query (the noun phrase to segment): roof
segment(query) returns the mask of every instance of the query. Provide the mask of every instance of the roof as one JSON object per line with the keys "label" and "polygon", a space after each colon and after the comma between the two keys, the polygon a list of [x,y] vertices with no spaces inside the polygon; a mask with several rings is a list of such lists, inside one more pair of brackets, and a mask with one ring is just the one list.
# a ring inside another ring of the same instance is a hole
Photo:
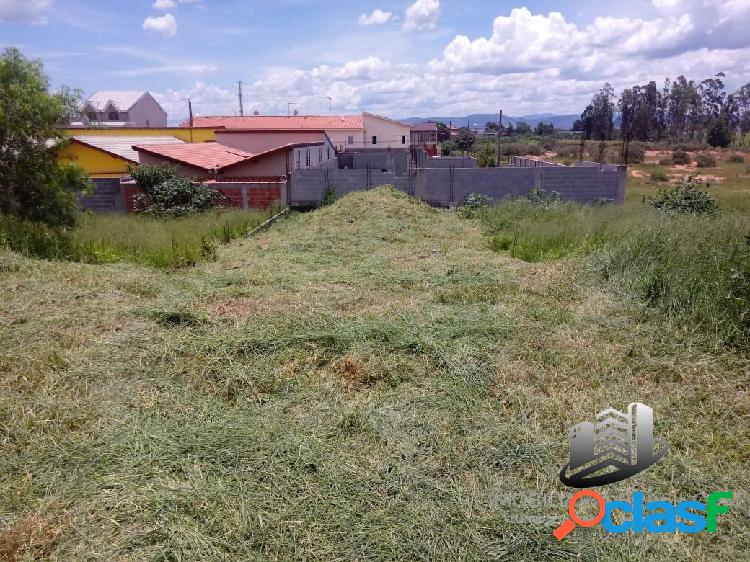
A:
{"label": "roof", "polygon": [[255,154],[232,148],[213,142],[204,143],[187,143],[180,145],[141,145],[133,146],[133,149],[160,156],[173,162],[183,164],[209,172],[214,171],[218,172],[236,165],[265,157],[282,151],[300,147],[324,145],[324,142],[292,143],[287,144],[259,153]]}
{"label": "roof", "polygon": [[163,157],[174,162],[184,164],[207,171],[220,170],[243,162],[251,158],[254,154],[224,146],[214,142],[165,145],[152,144],[147,139],[144,144],[132,146],[134,150],[141,151]]}
{"label": "roof", "polygon": [[427,132],[437,131],[437,124],[433,122],[428,122],[424,123],[420,123],[413,126],[413,131],[418,132],[426,131]]}
{"label": "roof", "polygon": [[363,112],[363,116],[366,116],[379,119],[400,125],[408,128],[412,128],[411,124],[400,121],[383,116],[367,112]]}
{"label": "roof", "polygon": [[99,91],[88,98],[87,103],[91,105],[96,111],[103,111],[110,101],[119,111],[127,111],[139,101],[145,95],[149,93],[146,91]]}
{"label": "roof", "polygon": [[[338,129],[359,130],[364,129],[363,115],[350,115],[348,116],[247,116],[243,117],[225,116],[215,116],[195,117],[192,124],[196,127],[206,126],[223,127],[230,129],[238,129],[255,130],[262,129],[269,130],[273,129],[290,130],[325,130]],[[182,126],[188,126],[188,122],[184,122]]]}
{"label": "roof", "polygon": [[138,153],[132,148],[134,144],[146,143],[156,145],[168,145],[183,144],[185,142],[173,136],[136,136],[122,135],[112,136],[98,135],[94,136],[76,135],[71,138],[75,141],[89,146],[135,163],[139,163]]}

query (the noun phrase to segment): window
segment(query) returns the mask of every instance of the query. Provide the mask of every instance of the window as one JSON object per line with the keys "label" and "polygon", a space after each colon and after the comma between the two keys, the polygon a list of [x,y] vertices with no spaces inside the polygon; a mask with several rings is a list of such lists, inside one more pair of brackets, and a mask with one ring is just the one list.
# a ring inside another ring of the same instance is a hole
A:
{"label": "window", "polygon": [[377,136],[372,136],[372,144],[375,145],[377,144]]}
{"label": "window", "polygon": [[323,156],[323,152],[322,148],[323,147],[319,148],[319,156],[318,161],[319,163],[323,161],[322,154]]}
{"label": "window", "polygon": [[306,151],[306,167],[310,167],[311,163],[310,153],[310,149],[308,148]]}
{"label": "window", "polygon": [[402,145],[405,145],[406,143],[406,136],[402,136]]}
{"label": "window", "polygon": [[296,167],[297,169],[300,168],[301,162],[301,152],[300,150],[296,150]]}
{"label": "window", "polygon": [[354,136],[349,135],[347,139],[347,144],[349,145],[353,145],[354,143]]}
{"label": "window", "polygon": [[119,115],[118,112],[114,111],[108,113],[108,119],[112,121],[115,121],[119,119]]}

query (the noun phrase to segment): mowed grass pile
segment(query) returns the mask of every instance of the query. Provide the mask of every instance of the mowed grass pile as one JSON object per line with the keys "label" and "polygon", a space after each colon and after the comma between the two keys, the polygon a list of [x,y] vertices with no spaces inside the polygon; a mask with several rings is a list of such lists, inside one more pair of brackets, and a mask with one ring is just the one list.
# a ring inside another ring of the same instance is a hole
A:
{"label": "mowed grass pile", "polygon": [[65,230],[51,229],[41,225],[15,220],[8,217],[0,217],[0,244],[22,254],[46,259],[80,261],[88,263],[103,263],[127,261],[157,267],[181,267],[194,264],[203,259],[214,259],[218,243],[226,243],[245,234],[268,218],[270,212],[251,210],[228,210],[168,219],[144,216],[111,214],[85,216],[76,228]]}
{"label": "mowed grass pile", "polygon": [[750,216],[725,208],[719,216],[671,216],[643,204],[629,204],[624,207],[606,206],[584,206],[567,203],[552,203],[546,206],[535,205],[522,201],[511,201],[478,213],[484,227],[491,237],[490,246],[497,251],[508,252],[511,257],[533,262],[589,256],[585,261],[603,278],[612,282],[625,296],[629,295],[679,323],[685,330],[707,334],[711,345],[735,345],[750,348]]}
{"label": "mowed grass pile", "polygon": [[[220,247],[215,261],[176,271],[131,265],[35,261],[9,252],[0,253],[0,342],[0,558],[78,560],[737,560],[748,552],[749,490],[747,355],[730,348],[709,350],[687,345],[660,316],[644,318],[605,285],[584,281],[566,260],[531,264],[491,250],[480,228],[454,213],[434,210],[387,188],[349,195],[325,209],[284,219],[267,232]],[[622,499],[639,489],[651,499],[703,499],[714,490],[736,491],[729,514],[721,516],[719,534],[606,536],[600,529],[578,529],[562,543],[551,535],[567,512],[565,504],[572,492],[559,482],[558,473],[567,460],[567,428],[608,406],[624,409],[630,401],[644,401],[656,410],[656,429],[671,445],[669,456],[648,471],[603,490],[608,499]]]}

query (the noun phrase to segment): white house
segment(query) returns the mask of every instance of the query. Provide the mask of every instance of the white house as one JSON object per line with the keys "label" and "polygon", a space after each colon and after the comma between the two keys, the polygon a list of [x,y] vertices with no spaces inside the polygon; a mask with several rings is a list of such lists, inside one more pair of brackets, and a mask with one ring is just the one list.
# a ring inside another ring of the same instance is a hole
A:
{"label": "white house", "polygon": [[[411,125],[385,117],[365,112],[360,115],[328,116],[312,116],[304,115],[282,116],[203,116],[194,118],[193,125],[200,127],[211,127],[242,130],[246,132],[285,132],[301,134],[310,131],[324,131],[338,152],[350,149],[376,148],[407,149],[411,146]],[[190,126],[186,121],[182,126]]]}
{"label": "white house", "polygon": [[167,127],[167,114],[151,94],[146,91],[100,91],[91,96],[86,102],[83,109],[83,114],[90,124],[99,124],[105,127],[136,127],[140,128]]}

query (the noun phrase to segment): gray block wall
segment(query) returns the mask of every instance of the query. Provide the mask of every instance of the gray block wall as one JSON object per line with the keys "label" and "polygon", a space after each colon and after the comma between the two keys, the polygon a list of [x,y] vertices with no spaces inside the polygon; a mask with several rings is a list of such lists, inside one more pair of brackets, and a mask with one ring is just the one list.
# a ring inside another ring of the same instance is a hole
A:
{"label": "gray block wall", "polygon": [[423,168],[413,169],[402,175],[389,172],[385,173],[377,169],[311,169],[295,171],[290,178],[289,189],[289,202],[291,206],[311,207],[317,205],[322,199],[326,189],[331,188],[338,197],[350,192],[389,184],[399,189],[433,205],[445,207],[460,204],[472,193],[481,193],[498,202],[504,198],[525,196],[534,188],[559,192],[564,199],[584,203],[607,199],[621,204],[624,200],[626,173],[625,167],[611,166],[606,167],[594,166],[569,167],[556,165],[537,165],[532,167],[477,168]]}
{"label": "gray block wall", "polygon": [[112,213],[114,212],[123,213],[127,212],[125,197],[121,189],[119,178],[91,178],[94,185],[94,192],[90,195],[80,196],[78,199],[79,206],[84,209],[96,213]]}
{"label": "gray block wall", "polygon": [[422,167],[433,169],[460,168],[477,168],[478,164],[476,159],[471,157],[435,157],[426,159]]}

